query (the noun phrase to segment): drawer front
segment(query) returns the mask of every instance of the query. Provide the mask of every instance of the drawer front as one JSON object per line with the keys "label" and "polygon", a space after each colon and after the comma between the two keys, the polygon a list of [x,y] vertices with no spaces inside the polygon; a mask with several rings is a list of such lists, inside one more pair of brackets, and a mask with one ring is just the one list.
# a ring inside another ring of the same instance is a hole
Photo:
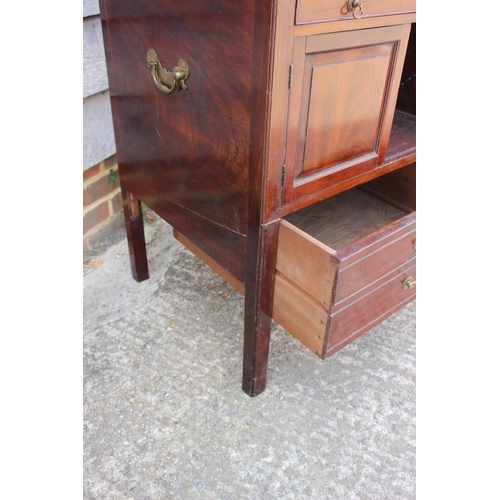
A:
{"label": "drawer front", "polygon": [[416,257],[416,213],[411,214],[347,248],[338,253],[337,257],[340,261],[335,298],[335,303],[339,304],[353,294],[369,286],[374,282],[380,279],[412,259]]}
{"label": "drawer front", "polygon": [[327,310],[333,302],[340,305],[351,296],[387,275],[407,262],[416,257],[416,214],[413,213],[340,251],[336,252],[286,221],[281,222],[279,237],[277,261],[277,271],[322,305]]}
{"label": "drawer front", "polygon": [[326,342],[324,357],[327,357],[372,328],[405,305],[415,299],[416,293],[416,269],[415,260],[411,260],[407,266],[396,270],[385,280],[381,280],[356,296],[352,302],[334,312],[332,316]]}
{"label": "drawer front", "polygon": [[[357,9],[353,14],[348,9],[348,4],[347,0],[298,0],[296,12],[296,24],[305,24],[310,23],[353,19],[354,15],[359,18],[361,10]],[[365,0],[361,2],[362,4],[362,18],[416,12],[416,0]]]}

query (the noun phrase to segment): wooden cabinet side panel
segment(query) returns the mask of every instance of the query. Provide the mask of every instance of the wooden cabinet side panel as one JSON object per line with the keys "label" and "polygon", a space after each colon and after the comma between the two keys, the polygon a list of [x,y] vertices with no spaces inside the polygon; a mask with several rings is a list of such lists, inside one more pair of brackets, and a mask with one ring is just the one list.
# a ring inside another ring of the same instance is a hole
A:
{"label": "wooden cabinet side panel", "polygon": [[[248,217],[248,176],[250,149],[250,128],[254,27],[254,1],[238,3],[227,0],[212,2],[197,0],[185,2],[146,0],[100,0],[116,139],[122,186],[134,192],[134,186],[141,184],[142,201],[157,211],[165,198],[221,226],[241,234],[246,234]],[[153,82],[146,56],[148,48],[153,48],[165,69],[172,71],[179,58],[186,59],[191,74],[186,81],[187,89],[167,94],[160,91]]]}
{"label": "wooden cabinet side panel", "polygon": [[245,279],[245,260],[247,249],[247,237],[228,230],[212,222],[197,216],[188,210],[166,199],[162,203],[161,208],[166,211],[158,214],[168,221],[176,229],[181,229],[184,236],[238,280],[244,283]]}
{"label": "wooden cabinet side panel", "polygon": [[174,237],[196,256],[205,263],[242,294],[244,295],[245,291],[245,284],[234,276],[227,268],[216,261],[194,244],[187,238],[176,230],[173,231]]}

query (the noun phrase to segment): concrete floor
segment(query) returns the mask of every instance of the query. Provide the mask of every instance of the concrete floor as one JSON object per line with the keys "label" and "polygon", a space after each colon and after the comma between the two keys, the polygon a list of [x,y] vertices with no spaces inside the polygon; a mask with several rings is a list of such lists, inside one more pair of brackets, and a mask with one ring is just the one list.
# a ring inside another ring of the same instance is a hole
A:
{"label": "concrete floor", "polygon": [[415,450],[415,302],[323,362],[280,327],[273,323],[267,389],[257,398],[248,398],[241,389],[243,318],[243,296],[174,240],[169,226],[152,214],[146,226],[151,279],[139,284],[131,276],[124,229],[87,255],[84,277],[84,499],[153,500],[320,499],[414,499],[416,495]]}

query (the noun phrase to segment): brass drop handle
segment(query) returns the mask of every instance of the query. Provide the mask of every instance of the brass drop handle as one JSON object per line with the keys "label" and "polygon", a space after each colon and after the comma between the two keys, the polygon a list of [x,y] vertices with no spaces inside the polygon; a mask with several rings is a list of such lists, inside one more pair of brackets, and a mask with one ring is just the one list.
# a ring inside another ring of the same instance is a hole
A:
{"label": "brass drop handle", "polygon": [[348,11],[351,12],[354,18],[357,19],[361,18],[364,12],[363,13],[363,9],[362,2],[359,0],[348,0],[347,7]]}
{"label": "brass drop handle", "polygon": [[187,87],[185,81],[189,76],[189,67],[186,61],[182,58],[178,60],[177,66],[174,67],[172,72],[163,68],[154,49],[150,48],[147,53],[147,61],[148,65],[151,69],[151,75],[154,82],[158,89],[168,94],[181,89],[187,91]]}
{"label": "brass drop handle", "polygon": [[413,276],[409,275],[405,280],[403,284],[403,290],[412,288],[416,285],[416,281],[414,279],[413,281]]}

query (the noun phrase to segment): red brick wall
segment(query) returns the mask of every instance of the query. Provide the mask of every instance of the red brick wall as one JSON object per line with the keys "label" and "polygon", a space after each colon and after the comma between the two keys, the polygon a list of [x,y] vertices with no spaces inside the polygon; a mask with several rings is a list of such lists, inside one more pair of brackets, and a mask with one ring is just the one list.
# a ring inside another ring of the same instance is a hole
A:
{"label": "red brick wall", "polygon": [[[83,236],[88,236],[96,232],[114,215],[122,210],[121,194],[118,173],[118,166],[116,162],[116,155],[114,155],[87,170],[83,172]],[[110,183],[110,172],[112,171],[117,174],[114,183]]]}

